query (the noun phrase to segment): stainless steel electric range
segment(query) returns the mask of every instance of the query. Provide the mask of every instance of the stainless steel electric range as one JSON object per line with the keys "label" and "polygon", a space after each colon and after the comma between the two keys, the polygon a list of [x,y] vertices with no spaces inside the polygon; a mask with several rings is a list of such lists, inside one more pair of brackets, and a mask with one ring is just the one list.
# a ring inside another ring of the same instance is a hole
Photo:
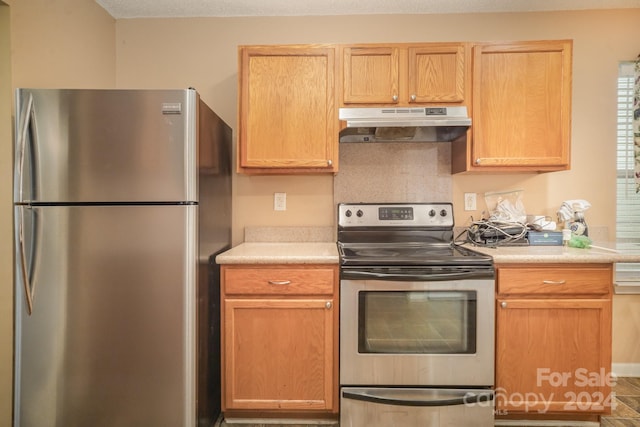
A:
{"label": "stainless steel electric range", "polygon": [[494,344],[494,306],[495,276],[492,258],[456,244],[453,240],[453,208],[451,203],[404,203],[400,204],[344,203],[338,205],[338,247],[341,265],[340,342],[341,426],[387,427],[392,426],[457,426],[476,427],[493,426]]}

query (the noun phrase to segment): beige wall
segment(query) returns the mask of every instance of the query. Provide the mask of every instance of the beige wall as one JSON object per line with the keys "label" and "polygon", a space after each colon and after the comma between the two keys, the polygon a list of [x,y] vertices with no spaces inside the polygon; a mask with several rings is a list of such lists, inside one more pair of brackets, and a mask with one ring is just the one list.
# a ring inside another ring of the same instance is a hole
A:
{"label": "beige wall", "polygon": [[11,43],[12,53],[13,87],[43,87],[64,88],[113,87],[115,83],[115,20],[93,0],[10,0],[12,38]]}
{"label": "beige wall", "polygon": [[12,123],[13,87],[65,87],[74,88],[115,86],[115,20],[92,0],[5,0],[5,4],[0,1],[0,427],[9,426],[11,422],[12,340],[12,304],[13,300],[12,283],[12,211],[11,207],[12,159]]}
{"label": "beige wall", "polygon": [[[640,364],[640,295],[615,295],[613,301],[613,355],[612,359],[614,363],[623,364]],[[635,368],[637,373],[637,365]]]}
{"label": "beige wall", "polygon": [[4,2],[0,1],[0,426],[9,426],[11,410],[12,346],[12,322],[11,318],[13,305],[12,280],[12,232],[11,221],[12,215],[11,194],[12,186],[11,169],[12,159],[11,80],[9,8]]}

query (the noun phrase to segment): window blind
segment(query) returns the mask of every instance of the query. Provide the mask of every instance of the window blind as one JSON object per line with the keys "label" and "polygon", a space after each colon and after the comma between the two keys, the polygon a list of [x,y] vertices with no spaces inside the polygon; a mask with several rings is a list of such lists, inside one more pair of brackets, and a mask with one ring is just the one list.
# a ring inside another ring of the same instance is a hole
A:
{"label": "window blind", "polygon": [[640,242],[640,195],[635,192],[634,167],[634,147],[632,121],[633,117],[633,88],[634,84],[633,63],[622,63],[619,70],[618,85],[617,124],[617,198],[616,237],[619,242]]}
{"label": "window blind", "polygon": [[[640,245],[640,193],[636,193],[636,186],[634,176],[634,150],[633,117],[634,62],[624,62],[619,65],[617,88],[617,160],[616,201],[616,240],[619,247]],[[617,286],[617,291],[624,292],[625,282],[635,285],[636,291],[640,282],[640,263],[616,263],[616,280],[621,286]]]}

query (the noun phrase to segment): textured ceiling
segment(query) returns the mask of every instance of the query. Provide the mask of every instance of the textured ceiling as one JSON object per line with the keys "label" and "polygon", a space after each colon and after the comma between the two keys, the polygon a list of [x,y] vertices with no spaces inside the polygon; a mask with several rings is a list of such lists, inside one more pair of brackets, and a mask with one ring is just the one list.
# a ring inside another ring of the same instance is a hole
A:
{"label": "textured ceiling", "polygon": [[427,14],[460,13],[517,12],[600,9],[640,8],[640,0],[94,0],[117,19],[128,18],[165,17],[219,17],[242,16],[301,16],[324,15],[386,14]]}

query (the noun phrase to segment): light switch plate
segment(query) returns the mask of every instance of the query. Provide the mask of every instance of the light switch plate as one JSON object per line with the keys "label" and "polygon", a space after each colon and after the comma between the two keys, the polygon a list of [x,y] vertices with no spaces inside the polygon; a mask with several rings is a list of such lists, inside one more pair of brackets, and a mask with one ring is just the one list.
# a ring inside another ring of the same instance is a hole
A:
{"label": "light switch plate", "polygon": [[467,211],[473,211],[477,210],[477,208],[476,193],[464,193],[464,210]]}
{"label": "light switch plate", "polygon": [[286,209],[286,193],[278,192],[279,193],[274,193],[274,210],[277,211],[285,211]]}

